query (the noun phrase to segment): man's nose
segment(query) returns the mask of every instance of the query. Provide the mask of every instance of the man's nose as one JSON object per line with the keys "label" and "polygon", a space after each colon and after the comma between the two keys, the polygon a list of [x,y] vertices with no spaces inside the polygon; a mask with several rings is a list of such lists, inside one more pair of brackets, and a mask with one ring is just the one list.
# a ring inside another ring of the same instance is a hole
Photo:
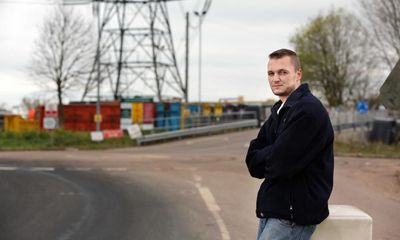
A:
{"label": "man's nose", "polygon": [[281,80],[279,75],[277,74],[275,74],[273,75],[271,80],[274,82],[279,82]]}

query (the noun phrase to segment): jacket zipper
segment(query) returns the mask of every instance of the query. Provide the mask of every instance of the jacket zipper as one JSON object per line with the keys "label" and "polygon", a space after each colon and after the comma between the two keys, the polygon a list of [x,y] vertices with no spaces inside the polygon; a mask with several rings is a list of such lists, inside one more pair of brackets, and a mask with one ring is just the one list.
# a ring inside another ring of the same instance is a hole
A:
{"label": "jacket zipper", "polygon": [[292,221],[293,219],[293,208],[291,204],[290,203],[290,207],[289,211],[290,209],[290,215]]}
{"label": "jacket zipper", "polygon": [[289,203],[290,207],[289,208],[291,220],[293,220],[293,213],[292,198],[292,184],[290,187],[290,192]]}

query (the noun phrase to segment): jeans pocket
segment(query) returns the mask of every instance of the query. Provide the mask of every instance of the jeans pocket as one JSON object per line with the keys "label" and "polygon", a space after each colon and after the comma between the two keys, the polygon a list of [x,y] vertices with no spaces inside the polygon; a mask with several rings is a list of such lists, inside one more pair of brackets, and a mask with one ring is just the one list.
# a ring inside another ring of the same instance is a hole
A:
{"label": "jeans pocket", "polygon": [[289,227],[293,227],[295,225],[294,222],[293,222],[289,220],[283,219],[279,219],[278,217],[278,220],[277,218],[278,222],[285,226]]}

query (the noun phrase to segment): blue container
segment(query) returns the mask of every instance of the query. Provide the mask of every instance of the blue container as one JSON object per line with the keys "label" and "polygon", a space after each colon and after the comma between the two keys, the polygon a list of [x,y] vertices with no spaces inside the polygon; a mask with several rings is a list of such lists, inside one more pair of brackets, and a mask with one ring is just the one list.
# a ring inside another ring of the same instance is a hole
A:
{"label": "blue container", "polygon": [[200,108],[202,107],[197,104],[191,104],[188,106],[188,110],[189,109],[191,114],[193,114],[198,113]]}
{"label": "blue container", "polygon": [[179,113],[180,115],[181,109],[181,103],[177,102],[175,103],[170,103],[169,106],[169,112],[174,113]]}
{"label": "blue container", "polygon": [[165,126],[165,107],[164,103],[157,103],[156,106],[156,119],[155,123],[157,128],[164,128]]}
{"label": "blue container", "polygon": [[169,110],[168,114],[169,120],[169,130],[173,131],[175,130],[179,130],[180,128],[181,107],[181,103],[177,102],[175,103],[170,103],[169,106]]}

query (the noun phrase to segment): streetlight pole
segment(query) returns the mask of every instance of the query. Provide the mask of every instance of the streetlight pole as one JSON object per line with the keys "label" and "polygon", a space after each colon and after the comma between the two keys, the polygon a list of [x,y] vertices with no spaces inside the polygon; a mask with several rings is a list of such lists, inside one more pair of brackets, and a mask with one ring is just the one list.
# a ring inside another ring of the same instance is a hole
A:
{"label": "streetlight pole", "polygon": [[198,18],[199,16],[199,26],[198,24],[199,32],[199,46],[198,65],[198,105],[199,117],[201,114],[201,91],[202,71],[202,24],[205,17],[211,5],[211,0],[206,0],[203,7],[202,11],[194,11],[194,13]]}
{"label": "streetlight pole", "polygon": [[100,4],[97,0],[94,4],[94,12],[97,17],[97,39],[96,60],[96,69],[97,77],[96,75],[97,81],[97,90],[96,109],[96,113],[95,117],[96,129],[97,132],[101,131],[101,116],[100,95],[100,43],[101,35],[100,18],[99,14],[100,10]]}

